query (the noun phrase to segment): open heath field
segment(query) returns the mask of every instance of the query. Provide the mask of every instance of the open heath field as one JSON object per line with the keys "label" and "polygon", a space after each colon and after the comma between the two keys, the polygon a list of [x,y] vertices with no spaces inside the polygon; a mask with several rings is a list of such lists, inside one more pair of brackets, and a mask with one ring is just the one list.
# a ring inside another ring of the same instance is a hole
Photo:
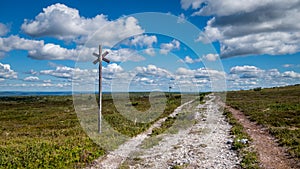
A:
{"label": "open heath field", "polygon": [[286,147],[290,155],[296,158],[300,158],[300,85],[294,85],[285,87],[271,88],[265,89],[257,88],[253,90],[228,92],[227,95],[227,104],[234,108],[239,110],[245,114],[250,120],[268,129],[268,132],[276,138],[280,146]]}
{"label": "open heath field", "polygon": [[[106,150],[93,142],[87,135],[81,127],[73,106],[72,96],[22,96],[18,97],[0,97],[0,135],[0,168],[81,168],[95,159],[105,154]],[[119,132],[130,137],[137,135],[147,129],[153,122],[145,123],[135,123],[123,117],[116,109],[111,96],[108,94],[103,96],[103,118]],[[142,112],[149,109],[150,105],[148,97],[149,93],[134,93],[130,95],[130,102],[124,106],[132,105]],[[173,112],[175,108],[181,104],[181,99],[180,95],[173,94],[174,97],[167,97],[166,106],[164,111],[158,119],[168,115]]]}

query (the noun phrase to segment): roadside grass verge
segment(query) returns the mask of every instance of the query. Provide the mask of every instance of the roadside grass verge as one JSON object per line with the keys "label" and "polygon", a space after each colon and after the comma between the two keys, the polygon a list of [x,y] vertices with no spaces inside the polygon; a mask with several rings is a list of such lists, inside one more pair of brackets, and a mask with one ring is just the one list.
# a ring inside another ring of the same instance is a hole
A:
{"label": "roadside grass verge", "polygon": [[252,121],[254,121],[263,126],[267,128],[272,135],[277,139],[280,145],[286,147],[288,151],[291,156],[297,158],[300,162],[300,94],[300,85],[296,85],[292,86],[264,89],[243,91],[227,92],[227,104],[234,108],[238,109],[243,112]]}
{"label": "roadside grass verge", "polygon": [[232,143],[232,148],[237,151],[242,160],[241,163],[241,167],[245,169],[259,169],[258,156],[256,152],[248,145],[250,144],[245,144],[240,141],[242,139],[249,139],[247,140],[251,141],[251,139],[249,135],[244,131],[244,127],[234,118],[231,112],[226,109],[224,111],[224,115],[225,115],[230,125],[232,125],[231,132],[234,136],[233,145]]}

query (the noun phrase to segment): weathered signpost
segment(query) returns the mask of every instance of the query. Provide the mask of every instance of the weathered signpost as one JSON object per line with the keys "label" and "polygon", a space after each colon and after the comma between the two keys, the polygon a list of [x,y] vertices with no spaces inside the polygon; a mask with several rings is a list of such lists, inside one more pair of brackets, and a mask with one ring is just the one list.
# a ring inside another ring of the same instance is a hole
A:
{"label": "weathered signpost", "polygon": [[169,84],[169,93],[168,91],[169,95],[169,99],[171,96],[171,88],[172,90],[171,81],[173,79],[170,79]]}
{"label": "weathered signpost", "polygon": [[97,64],[99,61],[99,102],[98,119],[98,132],[101,133],[102,131],[101,124],[102,126],[102,112],[101,114],[102,108],[102,60],[108,63],[111,61],[104,57],[110,52],[105,51],[102,55],[102,47],[103,46],[99,45],[99,54],[94,53],[92,54],[98,58],[93,62],[93,64]]}

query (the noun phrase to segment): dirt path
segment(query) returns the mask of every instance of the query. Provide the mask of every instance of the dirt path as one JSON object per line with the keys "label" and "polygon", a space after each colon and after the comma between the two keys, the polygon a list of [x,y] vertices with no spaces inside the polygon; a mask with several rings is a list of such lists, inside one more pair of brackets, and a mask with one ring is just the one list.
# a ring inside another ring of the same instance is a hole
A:
{"label": "dirt path", "polygon": [[245,130],[250,136],[253,140],[251,144],[252,144],[258,153],[259,154],[259,158],[261,165],[262,168],[271,169],[281,169],[300,168],[300,164],[295,163],[289,156],[286,152],[284,148],[279,146],[278,145],[273,137],[269,134],[267,130],[261,126],[257,125],[256,123],[252,122],[240,111],[232,108],[228,106],[226,106],[226,107],[240,123],[244,126]]}
{"label": "dirt path", "polygon": [[216,98],[213,94],[206,96],[206,104],[199,104],[199,102],[193,102],[191,101],[177,108],[171,116],[174,116],[179,113],[183,114],[187,113],[190,125],[184,128],[180,128],[178,132],[172,133],[165,133],[158,136],[159,139],[157,144],[143,149],[140,145],[147,139],[152,139],[148,137],[153,128],[159,126],[165,119],[160,120],[159,122],[155,124],[147,131],[130,140],[121,146],[116,150],[101,158],[95,161],[94,165],[88,168],[114,169],[120,167],[120,164],[124,168],[134,168],[138,169],[147,168],[151,168],[155,169],[160,168],[174,168],[178,167],[185,168],[213,168],[222,169],[239,168],[239,164],[240,160],[235,152],[231,150],[231,145],[226,143],[233,138],[230,135],[230,130],[231,126],[227,123],[217,103],[216,105]]}

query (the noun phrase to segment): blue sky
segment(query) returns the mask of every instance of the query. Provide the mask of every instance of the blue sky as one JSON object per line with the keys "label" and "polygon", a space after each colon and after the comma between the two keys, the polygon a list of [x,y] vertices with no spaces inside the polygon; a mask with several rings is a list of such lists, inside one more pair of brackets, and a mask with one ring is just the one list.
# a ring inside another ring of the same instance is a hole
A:
{"label": "blue sky", "polygon": [[82,1],[27,1],[5,0],[1,2],[0,19],[0,91],[58,91],[85,90],[92,91],[97,89],[97,65],[91,64],[95,58],[91,53],[96,52],[99,43],[103,44],[103,50],[109,51],[107,58],[111,60],[111,64],[103,63],[103,84],[104,91],[117,91],[121,90],[142,91],[162,90],[166,92],[171,85],[173,91],[237,90],[258,87],[270,87],[296,84],[300,82],[300,23],[300,1],[296,0],[288,1],[268,0],[247,2],[231,0],[159,0],[112,0]]}

